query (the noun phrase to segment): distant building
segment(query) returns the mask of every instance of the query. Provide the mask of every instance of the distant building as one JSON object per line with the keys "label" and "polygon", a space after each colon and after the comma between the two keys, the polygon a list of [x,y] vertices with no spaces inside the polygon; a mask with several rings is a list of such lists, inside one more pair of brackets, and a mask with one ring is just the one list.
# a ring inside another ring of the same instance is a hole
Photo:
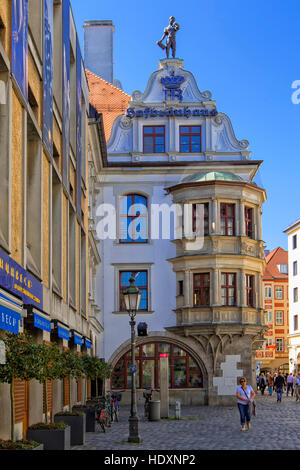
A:
{"label": "distant building", "polygon": [[300,331],[299,327],[300,305],[299,301],[300,289],[300,220],[298,220],[283,231],[288,235],[288,250],[289,272],[289,301],[290,305],[289,318],[289,360],[291,372],[296,371],[300,371]]}
{"label": "distant building", "polygon": [[256,358],[259,363],[261,371],[274,371],[280,370],[284,372],[289,372],[288,349],[289,316],[288,281],[288,252],[279,247],[267,253],[266,259],[266,266],[263,277],[263,287],[264,299],[265,319],[268,329],[265,335],[265,342],[263,348],[256,352]]}

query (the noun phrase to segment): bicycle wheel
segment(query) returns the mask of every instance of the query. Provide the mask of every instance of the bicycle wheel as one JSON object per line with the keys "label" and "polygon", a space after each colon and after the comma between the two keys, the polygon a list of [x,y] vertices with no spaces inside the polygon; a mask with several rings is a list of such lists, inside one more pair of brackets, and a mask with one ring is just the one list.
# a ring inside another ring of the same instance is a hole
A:
{"label": "bicycle wheel", "polygon": [[104,433],[106,432],[104,421],[101,420],[100,423],[100,425]]}
{"label": "bicycle wheel", "polygon": [[115,408],[114,411],[114,416],[117,423],[119,421],[118,418],[119,411],[118,408]]}

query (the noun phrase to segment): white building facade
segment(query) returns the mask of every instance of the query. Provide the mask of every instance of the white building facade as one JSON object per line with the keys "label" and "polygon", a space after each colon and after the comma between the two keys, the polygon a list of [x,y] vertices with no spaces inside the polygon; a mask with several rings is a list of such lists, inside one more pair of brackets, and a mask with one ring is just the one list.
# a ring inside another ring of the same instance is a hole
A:
{"label": "white building facade", "polygon": [[300,369],[300,332],[299,327],[300,311],[299,312],[300,277],[300,220],[297,220],[294,224],[290,225],[284,232],[288,235],[288,248],[289,282],[289,336],[288,334],[289,342],[289,360],[290,372],[298,372]]}
{"label": "white building facade", "polygon": [[129,317],[122,302],[122,292],[129,284],[129,279],[132,275],[143,296],[135,321],[148,324],[148,336],[136,338],[137,388],[139,401],[145,387],[159,388],[159,358],[161,353],[169,353],[169,382],[171,403],[180,398],[183,404],[219,404],[234,403],[238,377],[246,375],[251,382],[255,374],[255,351],[263,339],[264,327],[262,280],[264,265],[261,229],[261,207],[266,198],[265,191],[252,182],[262,162],[251,160],[247,140],[237,140],[229,116],[218,111],[209,91],[200,92],[192,73],[183,69],[183,61],[178,59],[165,59],[160,61],[158,70],[151,75],[144,93],[135,90],[126,113],[115,120],[110,138],[107,144],[107,164],[98,176],[99,192],[97,203],[97,236],[101,239],[100,248],[101,263],[96,275],[96,303],[100,306],[104,331],[102,349],[98,354],[113,365],[114,371],[107,388],[127,390],[123,398],[128,400],[131,383],[130,366],[130,336]]}

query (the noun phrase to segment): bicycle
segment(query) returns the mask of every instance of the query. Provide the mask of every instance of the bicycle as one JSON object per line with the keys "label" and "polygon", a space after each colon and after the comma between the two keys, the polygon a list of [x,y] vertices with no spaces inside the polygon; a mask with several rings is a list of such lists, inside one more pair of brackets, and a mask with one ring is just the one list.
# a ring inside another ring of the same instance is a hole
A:
{"label": "bicycle", "polygon": [[111,412],[110,399],[107,395],[106,397],[99,397],[97,400],[97,405],[95,406],[96,418],[97,423],[99,423],[104,433],[106,427],[110,427],[111,425]]}
{"label": "bicycle", "polygon": [[118,423],[119,407],[119,402],[120,402],[122,397],[121,392],[123,392],[122,390],[120,393],[114,392],[109,392],[111,396],[111,415],[112,421],[117,421]]}

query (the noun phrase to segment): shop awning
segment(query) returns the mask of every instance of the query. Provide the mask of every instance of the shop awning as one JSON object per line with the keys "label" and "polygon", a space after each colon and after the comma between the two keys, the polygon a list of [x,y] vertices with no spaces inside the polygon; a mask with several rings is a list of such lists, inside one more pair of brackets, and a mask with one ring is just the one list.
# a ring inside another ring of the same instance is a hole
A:
{"label": "shop awning", "polygon": [[85,339],[85,347],[89,349],[93,348],[92,347],[92,344],[90,340],[86,338]]}
{"label": "shop awning", "polygon": [[23,315],[22,301],[1,289],[0,290],[0,329],[8,331],[13,333],[18,334],[20,326],[22,326],[22,316]]}

